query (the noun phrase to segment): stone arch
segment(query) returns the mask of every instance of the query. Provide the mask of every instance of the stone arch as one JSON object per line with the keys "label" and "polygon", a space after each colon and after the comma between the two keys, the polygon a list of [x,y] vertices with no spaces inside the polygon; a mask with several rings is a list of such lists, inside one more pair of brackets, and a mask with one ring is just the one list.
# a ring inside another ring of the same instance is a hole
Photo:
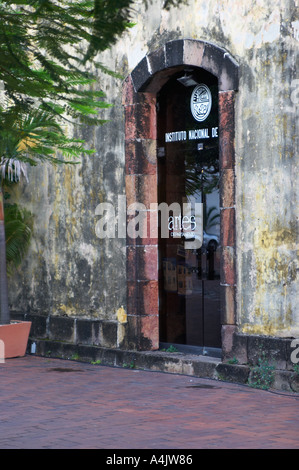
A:
{"label": "stone arch", "polygon": [[234,139],[234,108],[235,94],[238,88],[238,65],[227,51],[210,43],[197,40],[183,39],[169,42],[157,50],[146,55],[124,81],[122,102],[125,110],[125,173],[127,205],[137,202],[144,204],[147,219],[152,222],[150,226],[152,233],[148,231],[138,239],[127,238],[127,297],[128,333],[125,343],[127,348],[143,350],[153,350],[159,347],[158,237],[153,223],[155,214],[150,210],[150,203],[157,203],[156,95],[173,74],[188,66],[199,67],[217,76],[219,89],[219,118],[220,172],[221,258],[222,336],[223,349],[230,339],[236,324],[236,313],[235,300],[236,296],[235,211],[235,162]]}

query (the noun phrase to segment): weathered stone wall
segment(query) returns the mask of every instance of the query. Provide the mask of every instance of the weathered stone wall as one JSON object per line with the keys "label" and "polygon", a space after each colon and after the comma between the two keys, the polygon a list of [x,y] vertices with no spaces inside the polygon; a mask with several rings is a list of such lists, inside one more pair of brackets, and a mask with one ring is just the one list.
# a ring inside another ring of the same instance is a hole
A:
{"label": "weathered stone wall", "polygon": [[[54,168],[46,165],[29,170],[30,185],[21,184],[18,190],[18,196],[35,215],[33,240],[28,255],[21,268],[11,281],[12,310],[49,315],[55,315],[96,319],[107,319],[112,318],[117,309],[126,302],[125,275],[125,253],[122,239],[117,238],[102,240],[96,236],[95,228],[99,217],[95,215],[95,209],[99,203],[106,201],[117,203],[117,194],[124,194],[123,157],[123,127],[119,108],[109,113],[110,123],[98,129],[87,129],[84,133],[90,147],[96,149],[96,153],[92,156],[82,158],[78,165],[69,165]],[[117,95],[117,91],[111,93]]]}
{"label": "weathered stone wall", "polygon": [[[210,42],[227,50],[239,64],[239,87],[235,103],[235,113],[237,261],[237,318],[240,332],[276,336],[299,336],[299,312],[296,294],[298,263],[296,256],[298,227],[296,218],[297,202],[296,165],[298,154],[299,116],[299,77],[296,68],[299,46],[299,0],[238,0],[190,0],[188,5],[166,11],[161,9],[162,0],[154,0],[147,10],[141,0],[136,8],[136,24],[111,51],[107,51],[101,58],[102,62],[127,76],[146,55],[174,39],[190,38]],[[91,146],[97,149],[95,156],[83,158],[80,165],[61,168],[42,167],[29,170],[30,184],[18,187],[18,196],[35,214],[34,238],[27,258],[10,283],[10,297],[13,310],[45,315],[55,315],[117,322],[117,310],[123,305],[126,311],[126,263],[125,240],[117,238],[100,240],[96,235],[95,228],[98,218],[94,213],[99,202],[113,202],[117,208],[117,196],[125,194],[124,171],[124,112],[121,104],[122,82],[108,77],[99,77],[99,84],[115,107],[102,114],[113,121],[97,129],[88,129],[83,133]],[[128,331],[116,327],[114,340],[109,344],[120,345]]]}

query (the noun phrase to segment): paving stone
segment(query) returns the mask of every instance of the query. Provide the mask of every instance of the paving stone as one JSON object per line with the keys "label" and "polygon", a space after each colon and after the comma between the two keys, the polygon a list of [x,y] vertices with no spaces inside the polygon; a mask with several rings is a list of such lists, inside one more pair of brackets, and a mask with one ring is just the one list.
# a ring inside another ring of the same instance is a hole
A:
{"label": "paving stone", "polygon": [[220,381],[166,373],[102,366],[88,363],[27,355],[22,358],[10,359],[0,366],[0,410],[1,422],[0,449],[144,449],[156,451],[160,449],[188,449],[192,450],[209,448],[232,449],[274,448],[299,449],[299,428],[298,395],[293,393],[266,391],[253,389],[247,386]]}

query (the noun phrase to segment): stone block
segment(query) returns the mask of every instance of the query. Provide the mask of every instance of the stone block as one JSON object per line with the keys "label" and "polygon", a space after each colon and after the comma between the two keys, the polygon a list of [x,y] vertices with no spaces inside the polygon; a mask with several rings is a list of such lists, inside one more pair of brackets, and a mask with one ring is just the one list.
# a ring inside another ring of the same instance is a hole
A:
{"label": "stone block", "polygon": [[167,67],[172,67],[185,64],[184,63],[184,41],[180,39],[181,40],[176,40],[166,43],[165,48],[166,64],[165,64],[167,69]]}
{"label": "stone block", "polygon": [[125,120],[126,124],[125,129],[125,141],[140,139],[156,139],[156,112],[155,105],[156,103],[155,98],[151,95],[147,94],[147,99],[141,104],[135,104],[125,107]]}
{"label": "stone block", "polygon": [[242,335],[237,332],[237,327],[232,325],[223,325],[222,328],[222,358],[224,363],[230,360],[237,360],[238,364],[243,365],[248,363],[247,346],[247,335]]}
{"label": "stone block", "polygon": [[220,238],[220,242],[221,246],[226,247],[233,247],[235,244],[235,209],[233,208],[229,208],[225,209],[221,209],[220,214],[221,229]]}
{"label": "stone block", "polygon": [[239,67],[237,63],[234,59],[229,53],[225,52],[223,58],[222,69],[218,78],[219,90],[222,91],[230,91],[232,90],[237,91],[239,82]]}
{"label": "stone block", "polygon": [[37,338],[46,338],[48,337],[47,326],[47,319],[48,317],[40,315],[28,315],[27,317],[26,315],[26,320],[32,322],[30,333],[30,337]]}
{"label": "stone block", "polygon": [[132,281],[127,281],[127,314],[136,316],[138,311],[138,284],[139,283],[134,280],[130,280]]}
{"label": "stone block", "polygon": [[231,357],[232,357],[233,345],[234,339],[234,335],[236,331],[236,326],[234,325],[223,325],[221,330],[222,346],[222,353],[224,358]]}
{"label": "stone block", "polygon": [[132,80],[132,78],[130,74],[126,79],[123,84],[122,93],[122,103],[124,106],[131,105],[135,102],[136,98],[136,94]]}
{"label": "stone block", "polygon": [[134,281],[132,282],[137,282],[137,271],[138,273],[137,260],[136,247],[134,246],[127,246],[126,251],[126,263],[127,267],[126,268],[127,282]]}
{"label": "stone block", "polygon": [[103,321],[102,323],[101,344],[103,347],[108,348],[116,348],[117,346],[117,322],[113,321]]}
{"label": "stone block", "polygon": [[92,322],[89,320],[80,320],[78,319],[76,323],[76,337],[77,343],[82,344],[92,344]]}
{"label": "stone block", "polygon": [[202,65],[200,65],[218,78],[218,82],[219,90],[226,91],[237,90],[238,86],[238,65],[230,55],[223,49],[215,45],[206,43],[202,60]]}
{"label": "stone block", "polygon": [[276,369],[286,369],[287,361],[287,345],[285,340],[281,338],[268,337],[260,336],[248,336],[248,360],[250,364],[256,365],[259,363],[259,359],[264,359],[270,365],[274,365]]}
{"label": "stone block", "polygon": [[193,369],[193,374],[195,377],[210,378],[212,379],[215,378],[215,370],[217,366],[216,362],[210,362],[203,360],[204,361],[195,360],[197,361],[193,361],[192,365]]}
{"label": "stone block", "polygon": [[[155,94],[159,92],[163,85],[166,84],[169,79],[172,78],[173,74],[173,69],[172,68],[163,70],[157,74],[153,75],[152,79],[151,80],[148,84],[146,90],[147,93],[151,93]],[[184,66],[179,66],[181,67],[177,67],[177,71],[184,70]]]}
{"label": "stone block", "polygon": [[248,362],[248,346],[247,342],[248,336],[236,333],[235,333],[233,340],[232,358],[236,357],[239,363],[242,364],[247,364]]}
{"label": "stone block", "polygon": [[233,247],[226,246],[221,248],[222,254],[222,260],[220,272],[220,278],[221,284],[234,285],[236,281],[235,268],[235,251]]}
{"label": "stone block", "polygon": [[202,67],[202,60],[204,52],[205,44],[205,43],[197,40],[187,39],[184,40],[183,50],[183,54],[184,64],[190,65],[191,66]]}
{"label": "stone block", "polygon": [[158,219],[153,212],[145,211],[140,211],[133,215],[127,215],[127,245],[158,245]]}
{"label": "stone block", "polygon": [[140,92],[145,90],[147,84],[151,78],[152,75],[150,70],[149,69],[148,64],[147,57],[144,57],[134,69],[131,74],[131,76],[134,88],[136,92]]}
{"label": "stone block", "polygon": [[152,281],[128,282],[128,312],[132,315],[158,315],[158,280]]}
{"label": "stone block", "polygon": [[152,350],[159,349],[159,319],[158,315],[151,315],[149,316],[144,316],[139,318],[140,326],[140,345],[139,343],[140,350]]}
{"label": "stone block", "polygon": [[219,94],[219,136],[220,158],[220,165],[222,169],[234,169],[235,161],[234,137],[235,135],[234,108],[234,92],[223,92]]}
{"label": "stone block", "polygon": [[291,374],[290,381],[290,387],[293,392],[298,393],[299,393],[299,374],[297,373],[295,374]]}
{"label": "stone block", "polygon": [[128,175],[125,177],[126,187],[127,205],[128,209],[135,209],[130,205],[135,204],[136,210],[140,210],[138,204],[142,204],[146,207],[144,208],[150,210],[150,205],[157,203],[157,174],[151,174],[149,175]]}
{"label": "stone block", "polygon": [[235,296],[236,290],[235,286],[231,285],[220,285],[221,304],[221,324],[226,325],[235,325],[236,321],[236,305]]}
{"label": "stone block", "polygon": [[127,281],[145,281],[158,280],[158,249],[156,245],[152,246],[149,245],[145,246],[127,246]]}
{"label": "stone block", "polygon": [[118,348],[125,350],[138,350],[138,320],[137,316],[131,314],[129,304],[130,299],[128,297],[128,311],[127,322],[126,324],[118,325]]}
{"label": "stone block", "polygon": [[165,50],[164,46],[148,54],[147,59],[149,64],[149,68],[152,74],[154,75],[154,74],[163,70],[166,68],[166,63]]}
{"label": "stone block", "polygon": [[244,384],[248,383],[247,382],[249,377],[250,369],[248,366],[243,365],[231,364],[219,363],[216,367],[216,372],[219,380]]}
{"label": "stone block", "polygon": [[127,324],[125,324],[125,332],[122,332],[122,337],[119,343],[119,348],[127,350],[135,350],[148,351],[159,348],[158,315],[144,316],[137,316],[128,314],[127,320]]}
{"label": "stone block", "polygon": [[[292,373],[288,371],[282,370],[276,370],[272,372],[274,376],[274,381],[272,385],[272,388],[288,392],[299,392],[299,388],[298,386],[298,390],[296,390],[296,382],[294,382],[294,378]],[[299,386],[299,382],[298,380],[298,384]]]}
{"label": "stone block", "polygon": [[126,161],[126,175],[157,175],[156,146],[156,141],[151,139],[144,139],[140,141],[129,141],[125,143]]}
{"label": "stone block", "polygon": [[76,340],[78,344],[94,345],[99,345],[100,343],[101,321],[78,319],[77,318],[76,327]]}
{"label": "stone block", "polygon": [[49,338],[58,341],[74,342],[75,336],[74,337],[75,329],[75,321],[73,318],[54,316],[50,316],[49,321]]}
{"label": "stone block", "polygon": [[232,169],[224,169],[221,171],[220,186],[220,207],[225,208],[230,208],[234,206],[235,204],[235,179],[234,170]]}
{"label": "stone block", "polygon": [[139,291],[139,305],[140,313],[144,315],[158,315],[159,290],[158,279],[153,281],[145,281],[147,282],[142,281],[138,283]]}

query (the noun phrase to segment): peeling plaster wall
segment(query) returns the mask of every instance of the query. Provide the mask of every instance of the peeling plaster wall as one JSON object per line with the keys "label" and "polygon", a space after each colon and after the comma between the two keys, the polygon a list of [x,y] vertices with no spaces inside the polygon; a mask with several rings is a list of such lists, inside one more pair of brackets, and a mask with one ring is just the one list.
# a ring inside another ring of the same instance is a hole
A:
{"label": "peeling plaster wall", "polygon": [[[141,0],[136,5],[136,24],[112,49],[101,56],[102,63],[127,76],[145,55],[173,39],[190,38],[208,41],[226,49],[240,65],[240,82],[235,104],[236,120],[236,192],[237,254],[237,322],[241,332],[279,336],[299,336],[299,311],[296,293],[298,266],[297,188],[296,167],[298,154],[299,116],[299,76],[297,71],[299,43],[299,0],[190,0],[188,5],[166,11],[161,9],[162,0],[154,0],[147,10]],[[96,223],[95,208],[101,202],[117,202],[117,195],[124,195],[124,123],[121,102],[121,81],[101,76],[99,82],[109,101],[114,103],[115,107],[103,113],[111,122],[98,129],[85,129],[83,137],[98,151],[94,156],[83,158],[81,165],[61,168],[42,167],[30,170],[30,185],[17,188],[17,197],[35,213],[34,239],[26,260],[10,282],[11,305],[13,310],[76,317],[115,320],[117,309],[126,305],[126,264],[124,239],[99,240],[94,232]]]}
{"label": "peeling plaster wall", "polygon": [[281,2],[272,3],[271,11],[266,8],[257,8],[263,2],[257,2],[256,18],[260,20],[260,29],[257,20],[252,37],[252,50],[247,49],[242,57],[243,71],[241,77],[236,110],[236,170],[238,214],[237,218],[238,296],[238,317],[242,332],[278,336],[299,336],[298,284],[298,199],[298,186],[297,182],[299,124],[298,75],[297,71],[299,42],[294,26],[296,17],[295,2]]}

